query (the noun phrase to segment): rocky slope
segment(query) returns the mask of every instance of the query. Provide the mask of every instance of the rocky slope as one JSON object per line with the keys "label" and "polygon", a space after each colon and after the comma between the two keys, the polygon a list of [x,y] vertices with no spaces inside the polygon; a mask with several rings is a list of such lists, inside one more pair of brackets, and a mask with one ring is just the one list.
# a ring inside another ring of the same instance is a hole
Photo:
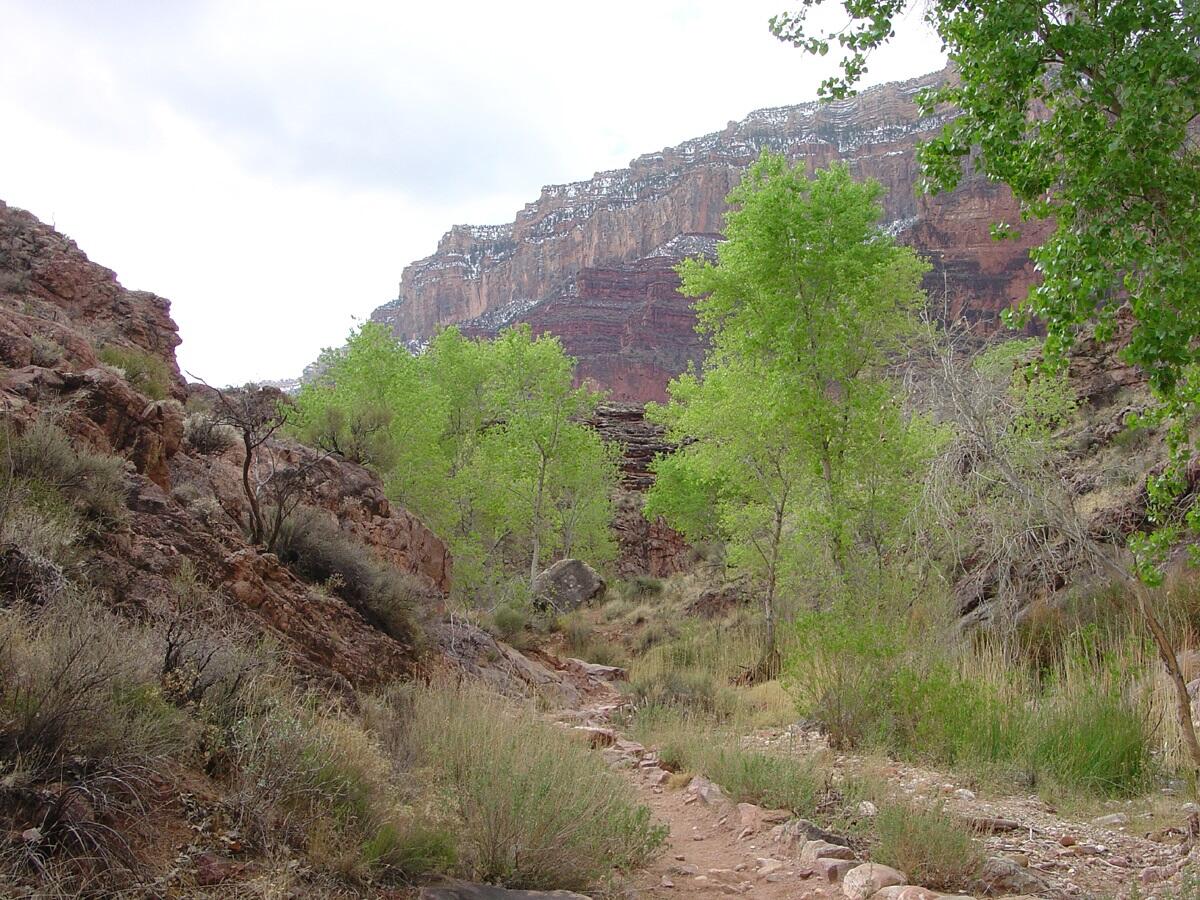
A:
{"label": "rocky slope", "polygon": [[925,285],[947,313],[994,325],[1001,310],[1023,295],[1035,276],[1026,252],[1038,229],[1032,228],[1023,241],[992,242],[989,223],[1017,220],[1017,207],[1007,190],[975,176],[950,195],[929,198],[916,195],[915,145],[940,130],[949,113],[921,117],[913,99],[921,89],[939,83],[947,74],[936,74],[874,88],[851,100],[759,110],[719,131],[633,160],[628,168],[599,173],[587,181],[548,186],[507,225],[453,227],[434,254],[404,269],[397,298],[372,314],[406,341],[423,342],[439,325],[466,323],[473,333],[489,333],[520,320],[561,336],[569,352],[579,358],[581,375],[612,391],[615,399],[642,400],[661,398],[666,380],[702,353],[686,301],[677,294],[673,265],[683,257],[708,252],[722,224],[725,195],[764,148],[816,167],[838,159],[848,161],[857,177],[878,179],[886,189],[885,217],[891,230],[927,256],[934,267]]}
{"label": "rocky slope", "polygon": [[[416,668],[417,652],[381,632],[345,601],[304,584],[274,557],[249,545],[242,533],[248,506],[241,488],[240,449],[203,452],[185,441],[183,400],[189,396],[173,353],[180,340],[165,298],[123,288],[113,272],[94,263],[71,241],[25,212],[0,203],[0,422],[18,432],[49,415],[80,445],[126,459],[124,522],[88,536],[80,568],[108,602],[133,615],[146,615],[172,593],[171,584],[186,562],[203,582],[216,588],[230,620],[277,639],[302,670],[359,684],[375,684]],[[318,464],[304,502],[327,511],[343,530],[369,546],[378,558],[412,577],[430,612],[435,612],[449,583],[450,562],[442,542],[406,511],[390,507],[376,478],[361,467],[328,457]],[[115,349],[157,375],[157,400],[126,371],[102,363],[98,355]],[[283,439],[271,441],[259,450],[281,465],[315,453]]]}

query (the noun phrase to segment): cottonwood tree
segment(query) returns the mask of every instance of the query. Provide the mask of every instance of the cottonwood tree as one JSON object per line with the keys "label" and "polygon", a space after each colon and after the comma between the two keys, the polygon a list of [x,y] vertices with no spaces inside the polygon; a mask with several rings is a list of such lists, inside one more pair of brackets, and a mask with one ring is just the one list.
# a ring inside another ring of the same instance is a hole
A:
{"label": "cottonwood tree", "polygon": [[[601,396],[585,387],[574,388],[574,360],[565,355],[557,338],[548,335],[532,339],[528,326],[504,332],[491,346],[496,362],[491,384],[497,418],[501,420],[489,433],[489,444],[496,459],[502,460],[509,473],[507,488],[524,506],[529,548],[529,587],[538,574],[551,530],[563,523],[553,515],[557,495],[561,497],[570,480],[560,478],[569,462],[578,477],[592,467],[603,472],[608,458],[601,439],[578,421],[592,413]],[[610,517],[606,491],[593,490],[606,520]],[[602,485],[608,488],[616,478],[609,461]],[[572,516],[572,525],[578,524],[578,517]],[[579,537],[573,529],[572,541]]]}
{"label": "cottonwood tree", "polygon": [[[1155,613],[1145,585],[1160,582],[1162,561],[1184,526],[1200,526],[1200,509],[1181,510],[1174,502],[1189,484],[1187,471],[1192,451],[1188,425],[1200,405],[1200,296],[1194,288],[1200,280],[1200,145],[1197,140],[1200,93],[1200,7],[1189,0],[1054,3],[1019,0],[930,0],[923,15],[941,37],[957,75],[921,99],[927,111],[942,103],[959,111],[939,136],[918,149],[926,187],[944,190],[955,186],[970,166],[1010,186],[1027,216],[1054,218],[1055,231],[1032,255],[1043,277],[1022,305],[1018,318],[1037,317],[1046,330],[1046,358],[1059,361],[1081,328],[1093,326],[1100,339],[1112,339],[1116,310],[1128,306],[1135,321],[1123,355],[1145,372],[1159,404],[1150,419],[1168,423],[1169,467],[1150,481],[1152,531],[1129,540],[1137,560],[1137,577],[1122,575],[1135,597],[1175,689],[1179,717],[1195,767],[1200,768],[1200,755],[1184,679],[1173,647]],[[826,96],[845,96],[865,70],[868,54],[894,35],[893,23],[908,5],[900,0],[842,1],[850,23],[836,34],[810,30],[805,15],[822,0],[806,0],[802,11],[777,15],[770,22],[774,34],[812,53],[825,54],[835,42],[845,51],[841,75],[828,80],[821,89]]]}
{"label": "cottonwood tree", "polygon": [[694,436],[696,443],[660,466],[661,486],[656,486],[648,508],[693,531],[714,518],[703,510],[706,490],[724,507],[714,515],[719,529],[738,544],[763,547],[769,655],[772,651],[774,609],[785,535],[805,535],[828,556],[838,589],[848,586],[853,552],[866,528],[882,550],[884,508],[898,506],[878,480],[886,463],[895,482],[911,458],[913,421],[903,413],[895,387],[882,373],[890,355],[915,331],[915,314],[925,300],[919,284],[926,265],[879,230],[881,186],[853,181],[845,165],[834,165],[811,178],[780,156],[764,153],[728,197],[731,208],[716,262],[689,260],[679,266],[683,293],[695,297],[700,330],[710,337],[711,347],[700,379],[688,375],[671,383],[671,404],[659,414],[677,439]]}
{"label": "cottonwood tree", "polygon": [[[599,395],[573,386],[574,362],[553,337],[533,337],[528,327],[505,332],[494,341],[467,340],[455,327],[439,332],[422,355],[409,354],[384,327],[368,323],[352,334],[345,348],[327,354],[325,371],[315,383],[305,387],[297,400],[300,437],[328,449],[364,446],[364,460],[379,471],[389,496],[418,515],[448,543],[455,560],[455,592],[461,597],[526,591],[539,567],[551,554],[571,551],[600,564],[612,557],[610,494],[616,478],[611,451],[582,421],[594,407]],[[517,570],[525,587],[516,591]]]}

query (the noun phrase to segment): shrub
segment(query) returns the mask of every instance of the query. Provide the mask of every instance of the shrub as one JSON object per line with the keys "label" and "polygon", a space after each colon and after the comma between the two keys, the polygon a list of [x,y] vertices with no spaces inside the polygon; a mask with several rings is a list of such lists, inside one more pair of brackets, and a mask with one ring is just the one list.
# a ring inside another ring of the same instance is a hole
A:
{"label": "shrub", "polygon": [[331,515],[317,509],[301,506],[284,521],[275,548],[280,561],[300,577],[313,583],[321,584],[356,608],[368,621],[398,641],[412,643],[419,639],[419,629],[414,616],[414,610],[422,589],[415,578],[377,560],[367,547],[342,531]]}
{"label": "shrub", "polygon": [[231,426],[220,422],[209,413],[195,412],[187,415],[184,421],[184,436],[189,445],[201,453],[208,454],[220,453],[228,449],[238,442],[239,438],[237,431]]}
{"label": "shrub", "polygon": [[90,517],[111,522],[119,521],[125,515],[127,491],[124,459],[98,453],[74,445],[66,432],[49,418],[44,416],[28,426],[22,434],[0,433],[0,460],[7,456],[13,478],[25,482],[25,492],[35,505],[54,505],[57,498],[63,498]]}
{"label": "shrub", "polygon": [[594,636],[594,630],[591,624],[578,612],[558,617],[557,628],[564,636],[567,651],[573,656],[577,656],[589,650]]}
{"label": "shrub", "polygon": [[378,862],[396,830],[392,797],[396,793],[391,765],[368,734],[354,723],[326,711],[316,697],[301,695],[283,687],[268,690],[249,702],[230,735],[235,777],[233,800],[239,826],[260,849],[268,849],[278,842],[305,850],[319,867],[353,875],[362,867]]}
{"label": "shrub", "polygon": [[23,294],[29,291],[32,284],[30,273],[26,271],[20,271],[13,269],[0,270],[0,294]]}
{"label": "shrub", "polygon": [[436,686],[415,695],[412,742],[457,805],[460,856],[468,877],[515,887],[584,890],[600,882],[614,870],[629,870],[644,864],[665,841],[665,829],[651,824],[648,810],[634,802],[628,783],[610,771],[582,744],[526,707],[513,706],[475,687]]}
{"label": "shrub", "polygon": [[663,590],[663,582],[659,578],[647,575],[636,575],[633,580],[633,585],[637,596],[655,596],[661,594]]}
{"label": "shrub", "polygon": [[163,400],[169,395],[172,384],[172,373],[166,361],[160,357],[141,349],[109,345],[100,349],[98,357],[102,362],[120,370],[131,385],[152,400]]}
{"label": "shrub", "polygon": [[736,697],[731,689],[720,685],[712,675],[698,670],[670,670],[654,675],[635,676],[630,682],[630,692],[635,703],[639,706],[665,706],[687,711],[707,713],[722,718],[731,713],[736,706]]}
{"label": "shrub", "polygon": [[503,640],[511,644],[521,636],[528,625],[528,617],[523,610],[513,605],[505,604],[498,607],[492,615],[492,623],[498,636]]}
{"label": "shrub", "polygon": [[65,594],[37,612],[13,608],[0,619],[0,759],[22,757],[29,764],[52,767],[68,755],[145,764],[182,751],[195,737],[183,714],[167,703],[157,683],[158,640],[154,631],[133,625],[86,601]]}
{"label": "shrub", "polygon": [[52,367],[60,361],[64,353],[63,347],[55,341],[43,335],[36,334],[31,337],[32,346],[31,361],[33,365],[44,367]]}
{"label": "shrub", "polygon": [[937,889],[952,890],[963,889],[980,868],[983,858],[979,845],[971,836],[964,823],[953,818],[941,807],[930,808],[903,801],[880,802],[878,813],[873,821],[875,836],[872,847],[872,859],[903,871],[911,882]]}

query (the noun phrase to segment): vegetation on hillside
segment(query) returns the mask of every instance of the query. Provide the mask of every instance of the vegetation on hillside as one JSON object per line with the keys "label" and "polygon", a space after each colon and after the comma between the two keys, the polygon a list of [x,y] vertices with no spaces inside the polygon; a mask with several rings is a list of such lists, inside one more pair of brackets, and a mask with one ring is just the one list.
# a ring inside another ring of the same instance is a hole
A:
{"label": "vegetation on hillside", "polygon": [[507,330],[494,341],[467,340],[454,327],[443,330],[423,353],[413,356],[382,327],[369,322],[353,334],[345,348],[325,354],[321,378],[304,388],[296,400],[297,433],[314,445],[376,468],[387,483],[389,495],[417,514],[448,543],[455,561],[455,592],[462,601],[490,608],[526,599],[533,577],[552,558],[578,555],[599,566],[613,559],[610,494],[616,482],[614,450],[581,422],[594,408],[600,395],[573,385],[574,365],[553,336],[532,337],[528,328]]}

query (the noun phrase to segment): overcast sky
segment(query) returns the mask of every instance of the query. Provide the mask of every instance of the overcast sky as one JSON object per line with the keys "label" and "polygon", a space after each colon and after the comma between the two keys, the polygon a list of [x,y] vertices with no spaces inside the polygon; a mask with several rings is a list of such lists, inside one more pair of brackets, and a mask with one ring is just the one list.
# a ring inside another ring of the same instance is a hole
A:
{"label": "overcast sky", "polygon": [[[430,253],[450,224],[507,222],[548,183],[580,180],[646,153],[720,128],[757,108],[810,101],[834,60],[812,60],[770,36],[766,20],[789,0],[610,0],[606,2],[306,2],[295,0],[0,0],[0,198],[54,224],[130,287],[168,296],[184,342],[178,353],[182,367],[217,384],[294,375],[324,347],[341,343],[354,321],[395,296],[402,267]],[[943,65],[937,40],[911,12],[892,47],[876,57],[867,84],[915,76]]]}

